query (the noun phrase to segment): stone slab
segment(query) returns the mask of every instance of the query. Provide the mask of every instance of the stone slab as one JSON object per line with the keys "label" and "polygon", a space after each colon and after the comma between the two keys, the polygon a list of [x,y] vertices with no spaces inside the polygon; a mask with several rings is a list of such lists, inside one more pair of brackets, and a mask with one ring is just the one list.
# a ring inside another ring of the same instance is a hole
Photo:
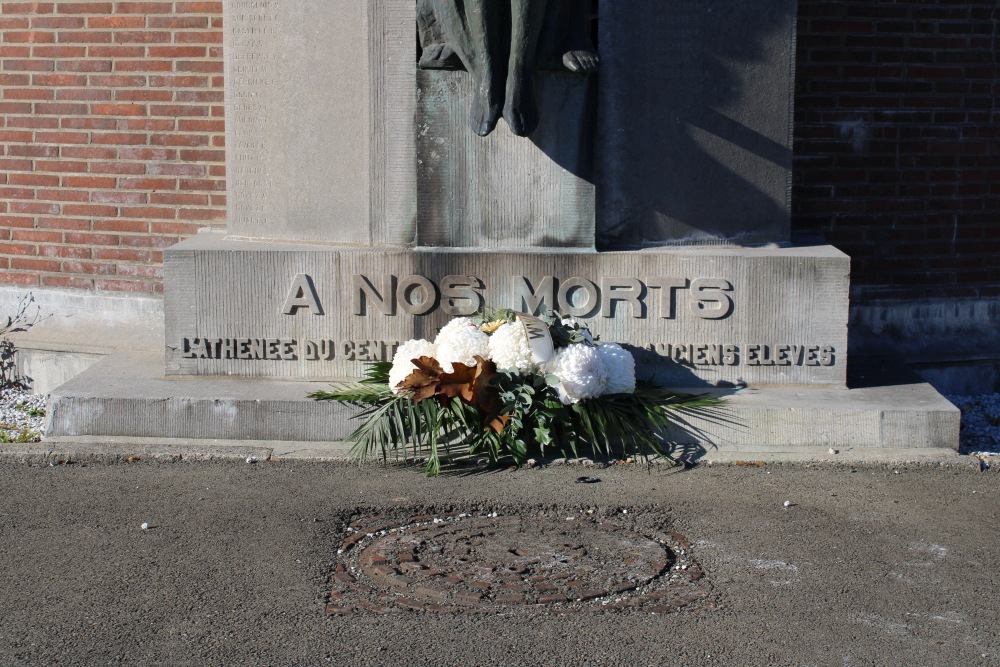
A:
{"label": "stone slab", "polygon": [[[40,319],[27,330],[10,336],[15,346],[15,362],[18,372],[33,393],[45,394],[73,377],[117,348],[158,350],[163,348],[164,315],[162,298],[133,295],[124,296],[45,288],[33,288],[31,292]],[[27,292],[23,287],[0,287],[0,312],[14,314]]]}
{"label": "stone slab", "polygon": [[35,301],[30,311],[37,311],[40,319],[25,332],[12,334],[11,338],[18,347],[30,347],[34,349],[100,354],[119,347],[129,347],[143,349],[158,349],[163,345],[164,303],[162,298],[130,294],[126,295],[35,287],[30,289],[16,286],[0,286],[0,312],[12,315],[29,292]]}
{"label": "stone slab", "polygon": [[585,321],[603,339],[633,346],[643,378],[672,386],[759,384],[845,385],[846,369],[849,258],[830,246],[744,249],[730,247],[670,248],[638,252],[602,253],[591,251],[533,252],[477,252],[448,249],[370,249],[238,241],[204,233],[165,251],[166,367],[168,375],[212,375],[317,380],[359,377],[365,362],[391,358],[396,344],[414,338],[431,338],[452,316],[474,313],[481,304],[537,312],[547,306]]}
{"label": "stone slab", "polygon": [[[23,446],[11,445],[0,445],[0,460],[33,465],[97,464],[108,465],[143,462],[208,461],[244,461],[250,463],[266,462],[274,459],[275,448],[272,443],[253,441],[233,441],[153,437],[87,436],[61,437],[52,435],[41,442]],[[342,447],[343,454],[338,458],[343,459],[348,458],[348,451]],[[338,450],[331,449],[331,455],[325,458],[334,460],[332,453]]]}
{"label": "stone slab", "polygon": [[415,176],[415,2],[396,0],[268,0],[261,2],[223,1],[225,27],[228,229],[233,236],[366,244],[410,244],[414,238]]}
{"label": "stone slab", "polygon": [[[958,448],[960,412],[927,383],[915,383],[850,389],[817,390],[812,388],[778,387],[747,388],[728,395],[724,392],[708,391],[724,397],[724,407],[704,410],[693,415],[687,428],[693,435],[688,437],[678,436],[679,441],[715,443],[719,449],[741,451],[769,450],[804,447],[908,449],[930,447]],[[702,441],[700,432],[710,435]]]}
{"label": "stone slab", "polygon": [[195,381],[164,379],[160,354],[124,351],[105,359],[52,392],[48,404],[46,434],[65,436],[134,436],[208,440],[313,441],[342,440],[354,430],[349,423],[352,410],[340,404],[320,404],[306,398],[307,393],[329,387],[328,383],[273,381],[264,380],[251,383],[235,378],[206,378]]}
{"label": "stone slab", "polygon": [[829,448],[819,447],[790,448],[786,447],[757,447],[753,448],[707,452],[700,461],[710,466],[725,465],[744,467],[749,464],[808,464],[812,466],[834,467],[844,465],[901,465],[912,466],[971,465],[959,452],[952,448],[895,449],[889,448],[853,448],[838,449],[832,454]]}
{"label": "stone slab", "polygon": [[[301,443],[325,443],[316,449],[340,448],[354,427],[352,407],[307,399],[306,394],[326,384],[256,379],[164,378],[155,354],[120,354],[103,360],[50,395],[46,438],[165,438],[213,441],[294,442],[300,443],[283,449],[292,452],[310,447]],[[717,392],[725,396],[724,407],[685,414],[684,425],[670,435],[679,442],[689,444],[684,450],[695,457],[722,451],[775,451],[811,448],[913,450],[929,448],[958,448],[960,412],[928,385],[919,383],[865,388],[857,390],[777,387]]]}
{"label": "stone slab", "polygon": [[[44,442],[0,445],[0,462],[28,465],[96,464],[111,465],[133,462],[220,461],[249,461],[248,465],[272,464],[288,461],[334,462],[350,460],[350,443],[303,443],[291,442],[249,443],[238,441],[88,436],[84,437],[67,437],[49,436]],[[971,461],[952,448],[893,449],[887,448],[847,448],[831,453],[827,447],[802,447],[798,448],[761,446],[754,448],[708,451],[697,461],[712,466],[732,466],[790,464],[831,467],[846,465],[889,465],[924,466],[979,465],[979,461]],[[596,464],[590,460],[566,461],[556,459],[548,465],[575,465],[590,467]]]}
{"label": "stone slab", "polygon": [[599,48],[601,55],[598,144],[598,247],[688,243],[732,242],[745,244],[787,241],[789,237],[796,9],[796,0],[723,0],[708,2],[701,0],[615,0],[600,3]]}
{"label": "stone slab", "polygon": [[34,394],[47,394],[101,360],[104,355],[63,350],[35,349],[28,347],[16,347],[15,352],[15,363],[19,377],[30,392]]}
{"label": "stone slab", "polygon": [[451,71],[422,71],[418,73],[419,103],[417,122],[417,244],[423,246],[503,248],[544,247],[594,247],[595,237],[595,204],[593,134],[597,87],[593,77],[555,72],[539,72],[537,87],[541,124],[529,139],[515,136],[503,120],[486,139],[471,132],[467,119],[473,90],[468,73]]}

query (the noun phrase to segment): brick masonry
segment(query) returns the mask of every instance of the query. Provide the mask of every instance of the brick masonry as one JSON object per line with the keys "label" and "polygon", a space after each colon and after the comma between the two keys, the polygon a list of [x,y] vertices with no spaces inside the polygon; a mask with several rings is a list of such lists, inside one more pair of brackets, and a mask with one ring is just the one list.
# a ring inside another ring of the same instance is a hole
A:
{"label": "brick masonry", "polygon": [[0,217],[0,283],[119,292],[157,293],[162,290],[162,250],[203,227],[225,225],[224,131],[221,2],[4,2],[0,4]]}
{"label": "brick masonry", "polygon": [[1000,5],[994,0],[939,2],[868,0],[802,0],[800,4],[795,137],[794,226],[801,232],[818,232],[852,257],[853,298],[857,301],[1000,297],[1000,128],[1000,59],[997,40]]}
{"label": "brick masonry", "polygon": [[[221,2],[5,2],[0,12],[0,284],[156,294],[162,290],[162,249],[206,226],[225,226],[225,189]],[[819,233],[852,256],[855,300],[1000,297],[1000,214],[1000,126],[997,35],[1000,10],[994,0],[942,3],[878,0],[800,0],[793,225],[796,232]]]}

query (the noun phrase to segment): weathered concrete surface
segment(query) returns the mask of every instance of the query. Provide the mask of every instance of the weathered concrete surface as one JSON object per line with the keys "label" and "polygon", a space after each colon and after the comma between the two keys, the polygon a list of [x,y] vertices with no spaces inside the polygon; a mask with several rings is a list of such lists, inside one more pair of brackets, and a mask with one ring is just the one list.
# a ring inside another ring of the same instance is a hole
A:
{"label": "weathered concrete surface", "polygon": [[794,451],[800,447],[860,448],[958,448],[960,420],[960,411],[926,383],[830,390],[789,387],[762,387],[745,389],[724,397],[724,407],[697,414],[688,419],[690,431],[707,434],[705,445],[710,453],[716,451]]}
{"label": "weathered concrete surface", "polygon": [[[162,298],[146,296],[95,294],[80,291],[33,287],[31,291],[35,304],[28,314],[37,313],[39,320],[25,332],[10,335],[15,347],[15,360],[18,374],[23,377],[33,393],[45,394],[82,372],[116,349],[157,350],[163,347],[164,318]],[[12,316],[28,292],[23,287],[0,287],[0,312]]]}
{"label": "weathered concrete surface", "polygon": [[729,0],[707,3],[700,0],[615,0],[600,3],[599,46],[601,56],[598,146],[598,247],[716,242],[761,243],[789,240],[796,4],[794,0]]}
{"label": "weathered concrete surface", "polygon": [[[33,465],[92,464],[110,465],[134,461],[181,462],[231,461],[270,462],[292,461],[333,462],[356,461],[351,452],[352,442],[211,440],[183,438],[111,436],[47,436],[42,442],[0,444],[0,461]],[[847,465],[952,465],[964,459],[954,448],[931,447],[898,449],[862,447],[829,448],[812,446],[772,447],[750,447],[705,451],[697,463],[712,465],[806,464],[825,467]],[[586,459],[569,459],[566,464],[586,467],[606,464]],[[561,458],[547,460],[544,465],[562,464]],[[665,467],[669,463],[652,461],[656,466]],[[462,465],[472,465],[468,460]]]}
{"label": "weathered concrete surface", "polygon": [[[139,461],[177,462],[234,461],[257,461],[278,460],[277,452],[285,447],[275,447],[276,443],[242,440],[199,440],[163,437],[147,438],[138,437],[86,436],[63,437],[53,436],[39,442],[0,444],[0,459],[10,463],[38,465],[101,464],[109,465]],[[326,456],[312,457],[308,460],[345,460],[350,457],[346,447],[337,448],[331,443],[325,450]],[[279,444],[296,446],[296,442]]]}
{"label": "weathered concrete surface", "polygon": [[81,352],[60,347],[55,349],[35,347],[30,340],[15,350],[15,360],[18,376],[33,394],[47,394],[97,363],[103,358],[104,354]]}
{"label": "weathered concrete surface", "polygon": [[852,306],[849,327],[851,353],[892,353],[902,358],[925,379],[941,391],[951,394],[968,395],[1000,391],[1000,298],[974,298],[970,299],[925,299],[920,301],[860,303]]}
{"label": "weathered concrete surface", "polygon": [[[994,665],[1000,660],[1000,609],[996,526],[1000,487],[996,472],[979,473],[967,466],[924,468],[766,466],[757,470],[715,466],[677,473],[625,466],[582,471],[576,466],[427,480],[416,471],[339,465],[139,464],[135,465],[31,467],[0,465],[0,486],[4,491],[0,553],[6,572],[0,583],[0,664],[480,665],[663,665]],[[488,511],[532,517],[540,512],[568,517],[587,509],[621,516],[622,508],[686,536],[711,588],[712,610],[662,615],[625,612],[554,615],[521,606],[503,614],[428,614],[324,616],[323,609],[346,518],[372,514]],[[598,484],[574,484],[581,473],[601,478]]]}
{"label": "weathered concrete surface", "polygon": [[408,244],[414,239],[415,179],[414,122],[416,95],[415,3],[396,0],[305,0],[257,3],[225,0],[225,26],[228,232],[241,237],[323,241],[362,244]]}
{"label": "weathered concrete surface", "polygon": [[[328,384],[267,379],[208,378],[163,378],[156,356],[120,354],[106,360],[55,391],[50,398],[46,435],[63,437],[100,436],[143,439],[160,437],[201,440],[298,441],[328,443],[344,441],[358,424],[350,419],[356,411],[341,404],[311,401],[307,394]],[[680,415],[681,424],[671,436],[685,445],[684,452],[690,459],[722,451],[790,453],[802,448],[884,448],[888,449],[957,448],[960,413],[926,383],[858,389],[755,388],[738,391],[714,390],[725,397],[724,406]]]}
{"label": "weathered concrete surface", "polygon": [[[433,339],[440,327],[457,314],[473,314],[480,304],[531,311],[551,308],[586,322],[602,339],[636,347],[643,376],[669,386],[715,385],[720,383],[783,384],[844,386],[846,375],[849,257],[830,246],[749,249],[732,247],[664,248],[632,252],[559,251],[480,251],[440,248],[366,250],[316,245],[247,242],[204,233],[165,251],[167,374],[224,375],[309,379],[359,377],[365,362],[391,357],[395,345],[415,337]],[[293,342],[285,359],[263,354],[249,360],[219,346],[250,339]],[[303,351],[307,342],[328,344],[328,353],[312,360]],[[542,303],[530,303],[525,294],[548,294]],[[461,287],[448,291],[448,278],[458,278]],[[290,295],[298,305],[287,315]],[[788,356],[778,363],[782,345]]]}
{"label": "weathered concrete surface", "polygon": [[320,404],[306,397],[309,392],[329,388],[329,382],[251,381],[239,378],[164,379],[159,354],[122,352],[109,357],[52,392],[48,401],[46,434],[58,436],[125,436],[141,438],[155,437],[206,440],[287,441],[341,441],[352,432],[351,409],[338,403]]}

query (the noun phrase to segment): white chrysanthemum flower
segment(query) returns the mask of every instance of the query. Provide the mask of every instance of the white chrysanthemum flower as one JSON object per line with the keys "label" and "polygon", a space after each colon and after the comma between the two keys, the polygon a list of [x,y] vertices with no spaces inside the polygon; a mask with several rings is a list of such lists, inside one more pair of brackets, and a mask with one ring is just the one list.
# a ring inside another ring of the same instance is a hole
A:
{"label": "white chrysanthemum flower", "polygon": [[497,329],[489,339],[489,358],[496,364],[497,368],[502,370],[515,369],[522,375],[528,375],[539,370],[538,364],[534,361],[526,330],[523,324],[518,322],[504,324]]}
{"label": "white chrysanthemum flower", "polygon": [[390,370],[388,384],[394,394],[402,393],[397,389],[397,385],[407,378],[415,369],[412,360],[422,357],[436,357],[436,348],[434,344],[424,339],[413,339],[402,344],[397,350],[393,358],[392,365]]}
{"label": "white chrysanthemum flower", "polygon": [[435,344],[438,344],[442,339],[446,337],[454,331],[466,327],[474,327],[476,326],[469,317],[458,317],[448,322],[439,332],[435,340]]}
{"label": "white chrysanthemum flower", "polygon": [[476,365],[475,356],[488,357],[489,351],[489,336],[483,332],[467,318],[458,318],[447,325],[442,329],[435,341],[437,352],[436,357],[444,372],[449,373],[453,372],[453,364],[460,363],[470,367]]}
{"label": "white chrysanthemum flower", "polygon": [[602,356],[598,348],[582,344],[573,344],[559,350],[549,369],[559,380],[558,390],[560,399],[564,404],[576,403],[582,400],[597,397],[605,393],[608,381],[608,376]]}
{"label": "white chrysanthemum flower", "polygon": [[608,375],[608,381],[605,394],[629,394],[634,393],[636,384],[635,371],[635,362],[631,353],[615,343],[602,343],[597,349],[601,355]]}

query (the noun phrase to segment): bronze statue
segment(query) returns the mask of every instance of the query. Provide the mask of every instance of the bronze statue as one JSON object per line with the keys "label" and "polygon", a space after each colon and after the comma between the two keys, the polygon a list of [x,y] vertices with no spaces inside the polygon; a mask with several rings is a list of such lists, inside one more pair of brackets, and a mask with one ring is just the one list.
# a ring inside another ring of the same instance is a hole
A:
{"label": "bronze statue", "polygon": [[588,73],[597,70],[599,61],[592,39],[593,0],[418,0],[418,33],[422,51],[419,66],[426,69],[455,69],[464,67],[472,76],[475,89],[470,115],[471,128],[482,137],[491,133],[502,115],[514,133],[520,136],[530,135],[538,125],[538,111],[535,99],[535,70],[540,67],[564,67],[570,71]]}

